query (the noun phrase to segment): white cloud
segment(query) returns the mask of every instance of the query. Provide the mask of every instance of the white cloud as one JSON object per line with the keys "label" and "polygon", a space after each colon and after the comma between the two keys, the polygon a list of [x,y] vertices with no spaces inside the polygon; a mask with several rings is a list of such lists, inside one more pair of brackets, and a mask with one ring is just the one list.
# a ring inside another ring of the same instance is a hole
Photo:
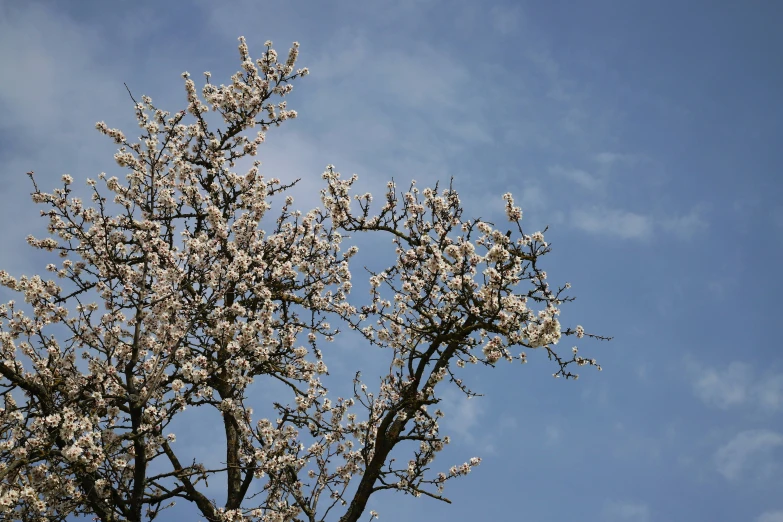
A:
{"label": "white cloud", "polygon": [[610,501],[605,503],[602,515],[604,520],[608,522],[649,522],[650,518],[650,508],[645,504],[627,501]]}
{"label": "white cloud", "polygon": [[762,407],[771,410],[777,410],[783,408],[783,374],[778,374],[764,378],[754,386],[754,394]]}
{"label": "white cloud", "polygon": [[37,137],[46,135],[50,147],[52,138],[64,136],[69,139],[74,131],[73,121],[79,122],[98,113],[116,112],[116,107],[133,108],[120,79],[127,69],[121,61],[99,60],[101,41],[97,31],[56,11],[31,2],[4,11],[0,21],[0,65],[8,81],[0,82],[0,102],[4,103],[6,109],[0,128],[12,129],[16,133],[23,131]]}
{"label": "white cloud", "polygon": [[756,520],[756,522],[783,522],[783,509],[778,511],[767,511],[761,514]]}
{"label": "white cloud", "polygon": [[760,463],[775,448],[783,445],[783,435],[770,430],[748,430],[739,433],[727,443],[715,452],[714,461],[717,471],[728,480],[735,480],[739,478],[743,471],[753,463]]}
{"label": "white cloud", "polygon": [[566,179],[588,190],[595,190],[601,187],[602,183],[600,179],[581,169],[567,168],[560,165],[554,165],[549,168],[549,173],[554,176]]}
{"label": "white cloud", "polygon": [[[688,239],[708,228],[708,223],[702,216],[702,208],[698,207],[683,215],[675,216],[648,215],[617,209],[613,209],[597,205],[592,207],[573,210],[571,214],[571,221],[574,226],[591,233],[602,234],[618,237],[622,239],[644,239],[652,235],[653,231],[663,231],[674,235],[680,239]],[[600,186],[601,180],[595,176],[577,169],[563,169],[555,166],[550,172],[573,181],[585,188],[595,189]]]}
{"label": "white cloud", "polygon": [[653,225],[649,217],[631,212],[615,209],[610,209],[595,206],[590,209],[582,209],[571,211],[571,223],[576,227],[590,233],[607,235],[627,239],[639,239],[648,237],[652,234]]}
{"label": "white cloud", "polygon": [[[94,123],[99,120],[114,122],[120,106],[132,117],[132,106],[121,80],[126,66],[121,59],[109,63],[99,61],[101,42],[95,30],[37,2],[0,3],[0,66],[5,80],[0,83],[0,106],[4,108],[0,126],[0,133],[12,137],[8,147],[2,147],[3,197],[0,206],[0,221],[6,224],[24,222],[25,226],[7,226],[3,228],[5,248],[0,249],[0,266],[16,274],[29,270],[35,251],[27,248],[24,238],[29,233],[37,235],[45,230],[45,221],[35,219],[40,209],[31,204],[29,196],[32,185],[25,172],[36,171],[36,180],[43,190],[48,190],[51,180],[66,172],[73,173],[78,180],[81,168],[95,168],[95,160],[106,150],[110,151],[107,159],[113,165],[111,141],[94,130]],[[89,176],[97,177],[97,168]]]}
{"label": "white cloud", "polygon": [[479,418],[483,411],[478,401],[478,398],[468,399],[462,392],[452,389],[447,389],[443,395],[443,402],[440,409],[445,413],[443,420],[443,424],[447,429],[455,432],[463,437],[465,441],[470,442],[474,440],[473,430],[478,424]]}
{"label": "white cloud", "polygon": [[[417,42],[414,54],[410,50],[394,48],[374,48],[366,37],[347,34],[335,39],[329,47],[308,61],[312,69],[318,71],[317,81],[322,83],[339,81],[362,70],[363,84],[352,86],[353,92],[344,95],[354,111],[368,112],[367,116],[384,111],[371,104],[359,104],[359,97],[366,88],[369,100],[381,96],[401,107],[416,109],[426,116],[430,124],[439,125],[441,130],[470,142],[490,143],[492,140],[485,117],[475,114],[476,106],[465,104],[465,100],[478,85],[474,72],[465,64],[425,42]],[[469,118],[471,125],[463,124]],[[417,78],[412,83],[409,78]]]}
{"label": "white cloud", "polygon": [[523,210],[523,212],[527,211],[540,212],[547,210],[550,204],[550,201],[541,185],[534,180],[530,180],[525,182],[521,193],[515,194],[515,198]]}
{"label": "white cloud", "polygon": [[708,222],[702,217],[702,208],[698,207],[691,210],[688,214],[666,218],[661,221],[661,227],[666,230],[676,235],[682,239],[687,239],[692,237],[698,233],[705,231],[708,227]]}
{"label": "white cloud", "polygon": [[741,362],[731,362],[725,370],[710,368],[704,369],[693,384],[694,393],[706,403],[724,409],[743,404],[748,399],[751,373],[750,367],[746,364]]}
{"label": "white cloud", "polygon": [[631,154],[627,154],[610,152],[601,152],[593,156],[593,159],[602,166],[609,168],[618,163],[632,164],[637,162],[637,156]]}
{"label": "white cloud", "polygon": [[502,431],[516,428],[516,419],[509,422],[500,421],[497,425],[497,429],[487,429],[487,421],[479,422],[485,414],[487,405],[481,403],[482,397],[476,397],[469,399],[462,392],[455,388],[446,388],[443,393],[439,408],[445,413],[442,423],[444,435],[450,435],[458,444],[468,444],[489,455],[497,453],[496,441],[498,436]]}
{"label": "white cloud", "polygon": [[581,120],[585,120],[588,116],[580,101],[584,98],[584,94],[574,87],[567,77],[561,73],[561,67],[548,48],[539,46],[538,48],[533,48],[527,51],[527,57],[548,81],[546,96],[553,101],[558,102],[561,115],[561,128],[570,133],[576,134],[582,132]]}
{"label": "white cloud", "polygon": [[705,367],[693,361],[686,361],[686,365],[694,378],[692,385],[695,395],[706,404],[723,409],[748,405],[766,410],[778,410],[783,408],[783,374],[769,374],[758,377],[748,364],[737,361],[730,362],[725,368]]}

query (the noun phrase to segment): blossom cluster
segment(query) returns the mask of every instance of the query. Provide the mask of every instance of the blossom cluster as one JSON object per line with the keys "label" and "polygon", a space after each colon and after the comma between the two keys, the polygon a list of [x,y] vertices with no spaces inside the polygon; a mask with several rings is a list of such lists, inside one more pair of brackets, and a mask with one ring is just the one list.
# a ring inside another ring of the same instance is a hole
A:
{"label": "blossom cluster", "polygon": [[[125,179],[103,173],[88,181],[89,203],[74,195],[74,176],[62,175],[60,188],[42,193],[33,177],[33,201],[46,207],[49,238],[28,237],[30,246],[58,254],[62,261],[46,266],[56,279],[0,274],[0,284],[24,297],[24,305],[0,304],[0,384],[4,400],[0,413],[0,516],[23,520],[60,520],[85,513],[104,521],[148,521],[178,500],[193,503],[208,521],[323,519],[331,510],[343,510],[342,522],[359,520],[372,494],[384,488],[443,500],[445,481],[467,474],[482,461],[478,457],[431,475],[431,464],[451,439],[440,432],[442,382],[473,396],[461,373],[468,363],[493,366],[501,360],[527,362],[527,356],[511,349],[541,349],[559,365],[556,375],[575,379],[568,366],[598,365],[574,351],[570,361],[555,350],[563,336],[589,337],[581,326],[563,330],[558,319],[568,285],[552,289],[537,262],[551,250],[541,231],[525,235],[512,195],[504,195],[506,215],[520,235],[515,239],[487,221],[464,219],[462,203],[452,186],[419,189],[414,181],[403,193],[390,181],[382,208],[372,211],[372,194],[351,195],[357,176],[345,179],[329,164],[323,174],[322,207],[305,212],[293,210],[292,183],[262,176],[258,160],[237,173],[238,162],[256,156],[268,130],[298,116],[283,99],[308,69],[295,69],[300,46],[295,42],[283,62],[268,41],[260,58],[252,61],[244,37],[239,40],[241,67],[228,85],[212,85],[210,72],[200,93],[189,73],[183,73],[187,108],[174,114],[157,108],[147,95],[133,102],[141,134],[136,141],[101,121],[95,127],[120,146],[114,158]],[[338,338],[340,328],[356,330],[370,345],[389,351],[389,372],[373,392],[356,373],[353,397],[331,399],[321,377],[328,372],[323,345]],[[175,415],[190,407],[210,408],[221,414],[226,456],[220,468],[180,460],[175,452],[177,437],[169,427]],[[391,236],[395,258],[386,270],[369,275],[369,302],[357,307],[349,301],[352,282],[350,262],[359,249],[344,244],[357,231]],[[261,378],[285,385],[292,399],[272,403],[278,418],[254,418],[248,387]],[[225,504],[219,507],[203,486],[215,475],[226,482]],[[396,464],[389,454],[402,440],[418,443],[407,463]],[[212,129],[210,113],[222,118],[222,128]]]}

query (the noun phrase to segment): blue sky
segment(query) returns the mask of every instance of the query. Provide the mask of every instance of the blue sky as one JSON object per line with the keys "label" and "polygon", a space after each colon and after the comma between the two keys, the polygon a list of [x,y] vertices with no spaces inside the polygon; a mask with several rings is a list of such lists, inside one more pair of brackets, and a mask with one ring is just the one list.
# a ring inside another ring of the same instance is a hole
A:
{"label": "blue sky", "polygon": [[[283,54],[294,40],[301,42],[299,64],[312,72],[298,84],[288,103],[300,117],[269,133],[259,155],[266,173],[284,179],[303,178],[296,199],[304,210],[316,205],[321,172],[329,162],[377,194],[392,175],[402,186],[413,178],[422,186],[453,177],[469,216],[502,216],[502,193],[513,191],[530,232],[551,225],[547,237],[555,249],[545,262],[550,281],[571,282],[578,299],[563,310],[561,322],[616,337],[611,343],[583,342],[580,348],[603,364],[604,372],[585,371],[577,383],[551,379],[552,366],[537,352],[526,366],[501,365],[493,371],[476,369],[471,386],[486,396],[469,401],[448,394],[444,430],[454,441],[435,468],[445,469],[478,454],[484,462],[469,475],[446,486],[451,506],[428,499],[381,494],[372,505],[384,520],[683,521],[783,522],[783,365],[778,334],[781,280],[778,270],[783,249],[783,107],[782,4],[771,1],[685,1],[497,2],[418,0],[343,2],[49,2],[0,0],[0,224],[0,266],[14,275],[40,273],[48,260],[26,247],[26,234],[44,234],[45,224],[30,201],[27,171],[34,170],[40,187],[53,189],[64,172],[79,180],[115,170],[113,144],[93,129],[99,119],[132,134],[136,122],[123,82],[171,112],[185,107],[181,71],[212,71],[215,83],[226,82],[238,66],[237,37],[244,34],[255,57],[269,38]],[[348,345],[324,356],[338,378],[380,361],[367,347]],[[182,426],[200,429],[198,441],[178,434],[182,450],[207,455],[213,448],[206,418],[196,412]]]}

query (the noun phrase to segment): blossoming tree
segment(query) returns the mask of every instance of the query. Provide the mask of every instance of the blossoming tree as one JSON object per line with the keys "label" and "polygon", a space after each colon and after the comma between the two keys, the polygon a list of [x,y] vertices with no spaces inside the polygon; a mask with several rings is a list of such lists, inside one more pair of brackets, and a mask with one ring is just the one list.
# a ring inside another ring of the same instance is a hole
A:
{"label": "blossoming tree", "polygon": [[[570,366],[598,365],[569,349],[567,357],[554,348],[563,335],[588,336],[581,327],[563,329],[557,319],[567,285],[551,289],[538,262],[550,250],[541,232],[525,235],[521,225],[522,212],[509,193],[502,197],[513,230],[505,234],[486,221],[466,219],[457,193],[451,187],[418,189],[414,183],[403,193],[391,182],[380,207],[374,208],[370,194],[350,195],[356,177],[345,179],[330,165],[323,174],[322,207],[304,213],[293,210],[289,184],[260,176],[257,161],[242,174],[233,170],[240,159],[255,156],[267,130],[297,116],[282,100],[307,69],[295,69],[297,43],[282,63],[268,41],[261,59],[252,62],[244,38],[240,38],[241,69],[226,86],[211,84],[209,72],[200,96],[189,74],[184,73],[188,108],[172,115],[155,107],[149,97],[133,103],[143,136],[135,143],[102,122],[96,128],[120,145],[115,162],[129,171],[124,180],[100,174],[100,182],[88,179],[91,204],[73,195],[71,175],[62,176],[62,187],[45,194],[33,180],[33,201],[44,206],[51,238],[27,238],[33,247],[59,253],[62,262],[47,267],[61,282],[36,276],[15,278],[0,270],[0,284],[24,296],[24,308],[11,301],[0,306],[0,382],[4,403],[0,409],[0,519],[60,521],[77,514],[107,522],[152,520],[176,501],[192,503],[207,521],[359,520],[373,492],[389,489],[442,500],[445,481],[469,472],[478,458],[439,473],[429,473],[434,457],[450,440],[439,432],[442,386],[453,385],[472,395],[460,376],[468,365],[528,360],[525,354],[511,349],[538,348],[555,364],[556,376],[575,378]],[[357,332],[366,344],[389,354],[389,370],[373,393],[357,372],[351,398],[329,398],[323,381],[330,342],[341,332],[328,321]],[[213,408],[220,411],[225,444],[219,468],[179,458],[171,420],[188,407]],[[345,242],[358,232],[390,236],[397,250],[387,270],[369,275],[370,296],[364,304],[347,300],[351,286],[350,263],[358,248]],[[248,386],[261,378],[281,383],[292,395],[273,404],[277,419],[255,419],[248,403]],[[225,483],[224,503],[209,497],[204,486],[212,476]],[[394,448],[410,447],[409,461],[400,466],[389,456]],[[215,129],[210,117],[223,120]]]}

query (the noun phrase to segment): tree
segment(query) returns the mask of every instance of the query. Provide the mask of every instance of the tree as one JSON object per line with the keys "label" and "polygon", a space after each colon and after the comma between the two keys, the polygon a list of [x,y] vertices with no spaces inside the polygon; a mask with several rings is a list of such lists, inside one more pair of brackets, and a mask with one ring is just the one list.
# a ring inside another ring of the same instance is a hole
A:
{"label": "tree", "polygon": [[[540,348],[556,365],[556,377],[576,378],[569,367],[598,364],[573,352],[564,357],[553,348],[563,335],[587,336],[581,326],[563,330],[557,318],[569,284],[553,290],[538,262],[550,250],[542,232],[526,235],[511,194],[504,194],[505,212],[518,239],[485,221],[466,219],[456,190],[410,186],[403,194],[390,181],[381,209],[373,212],[371,194],[350,195],[356,177],[345,179],[330,165],[323,174],[322,207],[303,213],[292,209],[293,199],[285,194],[294,184],[261,177],[257,160],[243,175],[233,171],[238,161],[255,156],[267,130],[297,116],[282,100],[307,68],[295,70],[298,43],[281,63],[268,41],[261,59],[252,62],[244,38],[240,38],[241,69],[227,86],[206,83],[199,97],[194,81],[184,72],[188,108],[173,115],[156,108],[149,97],[133,103],[143,136],[132,144],[121,131],[98,122],[97,129],[120,145],[114,160],[129,172],[124,181],[101,174],[99,183],[89,179],[90,205],[73,195],[72,177],[64,174],[62,188],[42,193],[33,177],[33,202],[44,205],[51,238],[27,238],[32,247],[59,253],[62,262],[46,266],[61,282],[0,272],[0,283],[23,295],[28,311],[11,301],[0,307],[0,384],[5,405],[0,411],[0,512],[6,520],[63,520],[72,515],[90,515],[103,522],[151,520],[176,500],[193,503],[207,520],[319,521],[331,516],[347,522],[359,520],[372,493],[386,488],[448,501],[442,494],[446,480],[468,473],[480,458],[432,475],[430,463],[449,440],[439,432],[441,381],[474,395],[460,376],[470,364],[494,366],[501,360],[527,362],[526,353],[512,354],[512,348]],[[373,394],[356,373],[353,398],[331,400],[321,379],[327,371],[323,346],[341,333],[329,320],[389,354],[389,370]],[[220,469],[178,459],[170,422],[188,406],[220,410],[226,447]],[[343,245],[356,233],[388,234],[396,246],[396,257],[384,272],[370,272],[369,303],[355,307],[348,299],[352,284],[349,264],[358,247]],[[277,420],[254,420],[247,391],[261,377],[283,383],[293,400],[274,402]],[[203,484],[214,475],[225,481],[225,503],[221,507],[204,493]],[[408,465],[396,466],[391,451],[413,441]],[[223,120],[215,131],[209,121],[216,113]],[[254,481],[261,494],[248,495]]]}

